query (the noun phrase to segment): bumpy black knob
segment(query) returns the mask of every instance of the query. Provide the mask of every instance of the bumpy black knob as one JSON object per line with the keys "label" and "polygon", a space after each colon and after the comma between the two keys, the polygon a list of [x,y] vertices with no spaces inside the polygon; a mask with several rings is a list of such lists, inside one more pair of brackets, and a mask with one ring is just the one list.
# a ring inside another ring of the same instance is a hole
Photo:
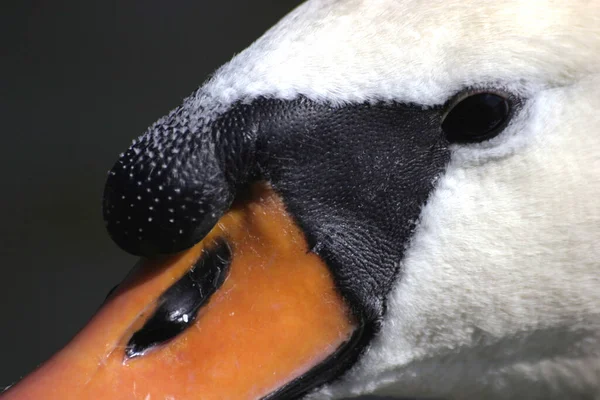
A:
{"label": "bumpy black knob", "polygon": [[235,113],[218,114],[197,109],[190,113],[186,107],[181,107],[156,123],[123,154],[109,173],[104,194],[103,210],[105,222],[109,233],[115,242],[124,250],[135,255],[148,256],[173,253],[191,247],[205,236],[229,207],[234,198],[238,186],[245,178],[251,146],[246,145],[252,136],[246,129],[246,120]]}

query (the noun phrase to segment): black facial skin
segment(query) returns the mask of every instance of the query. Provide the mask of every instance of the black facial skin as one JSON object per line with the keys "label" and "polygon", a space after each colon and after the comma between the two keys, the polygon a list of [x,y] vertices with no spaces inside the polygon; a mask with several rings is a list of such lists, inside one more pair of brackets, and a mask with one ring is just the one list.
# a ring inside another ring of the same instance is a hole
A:
{"label": "black facial skin", "polygon": [[[298,398],[310,390],[336,378],[352,365],[377,331],[385,309],[385,299],[399,274],[404,249],[414,230],[422,208],[450,158],[449,143],[441,128],[442,107],[425,109],[419,106],[395,103],[363,104],[336,107],[302,98],[289,101],[261,98],[249,103],[238,103],[217,117],[209,120],[192,119],[193,112],[179,109],[155,126],[122,157],[113,169],[106,186],[104,208],[109,233],[122,248],[135,254],[149,255],[172,252],[190,247],[201,239],[228,208],[235,197],[242,195],[245,186],[256,181],[268,181],[283,200],[289,212],[302,229],[312,252],[320,256],[331,270],[337,287],[361,323],[361,329],[327,361],[268,397],[269,400]],[[161,176],[156,173],[158,167],[150,165],[159,153],[173,166],[180,164],[175,175],[167,166]]]}
{"label": "black facial skin", "polygon": [[292,102],[263,101],[255,103],[257,108],[262,111],[260,132],[256,148],[261,177],[269,181],[284,200],[289,211],[302,228],[313,252],[319,255],[329,266],[343,295],[364,314],[367,320],[376,320],[383,315],[385,298],[397,276],[404,248],[414,229],[422,207],[433,188],[435,180],[443,171],[449,159],[448,143],[440,128],[441,109],[436,108],[425,110],[420,107],[399,104],[353,105],[337,108],[316,104],[305,99]]}

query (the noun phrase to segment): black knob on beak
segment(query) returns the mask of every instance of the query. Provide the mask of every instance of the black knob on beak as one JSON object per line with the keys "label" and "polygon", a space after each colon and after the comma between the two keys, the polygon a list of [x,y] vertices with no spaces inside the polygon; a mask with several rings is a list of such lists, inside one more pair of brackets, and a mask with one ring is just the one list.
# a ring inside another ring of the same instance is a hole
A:
{"label": "black knob on beak", "polygon": [[252,157],[252,137],[247,120],[235,112],[220,114],[213,112],[208,113],[201,109],[190,112],[183,106],[155,124],[122,155],[109,173],[104,193],[103,212],[108,232],[116,243],[124,250],[135,255],[148,256],[178,252],[194,245],[204,237],[231,205],[238,187],[246,180],[248,166]]}

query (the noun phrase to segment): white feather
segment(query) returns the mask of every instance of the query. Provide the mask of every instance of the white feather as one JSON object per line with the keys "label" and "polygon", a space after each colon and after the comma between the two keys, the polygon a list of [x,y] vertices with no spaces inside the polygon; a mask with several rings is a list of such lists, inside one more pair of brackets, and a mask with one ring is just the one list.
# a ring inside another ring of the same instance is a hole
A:
{"label": "white feather", "polygon": [[466,86],[491,84],[500,85],[525,94],[531,94],[545,88],[568,85],[583,77],[600,71],[600,22],[598,1],[508,0],[496,1],[452,0],[311,0],[299,7],[248,48],[219,70],[203,91],[224,103],[267,95],[280,98],[293,98],[299,94],[331,102],[351,102],[375,100],[395,100],[438,105]]}

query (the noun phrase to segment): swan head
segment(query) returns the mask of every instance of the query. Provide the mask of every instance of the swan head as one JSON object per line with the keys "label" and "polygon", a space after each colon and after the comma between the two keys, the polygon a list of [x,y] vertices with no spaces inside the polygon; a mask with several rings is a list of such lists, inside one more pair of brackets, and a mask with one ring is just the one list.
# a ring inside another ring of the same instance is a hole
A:
{"label": "swan head", "polygon": [[[63,399],[67,389],[54,389],[65,380],[68,390],[96,398],[131,397],[130,384],[149,398],[225,397],[339,399],[366,394],[435,398],[573,398],[600,395],[600,112],[600,3],[594,1],[506,0],[497,2],[380,0],[308,0],[223,67],[177,108],[151,126],[119,159],[108,177],[103,210],[109,233],[121,248],[150,259],[138,267],[73,343],[1,399],[26,399],[32,395]],[[212,392],[207,382],[228,382],[240,392]]]}

